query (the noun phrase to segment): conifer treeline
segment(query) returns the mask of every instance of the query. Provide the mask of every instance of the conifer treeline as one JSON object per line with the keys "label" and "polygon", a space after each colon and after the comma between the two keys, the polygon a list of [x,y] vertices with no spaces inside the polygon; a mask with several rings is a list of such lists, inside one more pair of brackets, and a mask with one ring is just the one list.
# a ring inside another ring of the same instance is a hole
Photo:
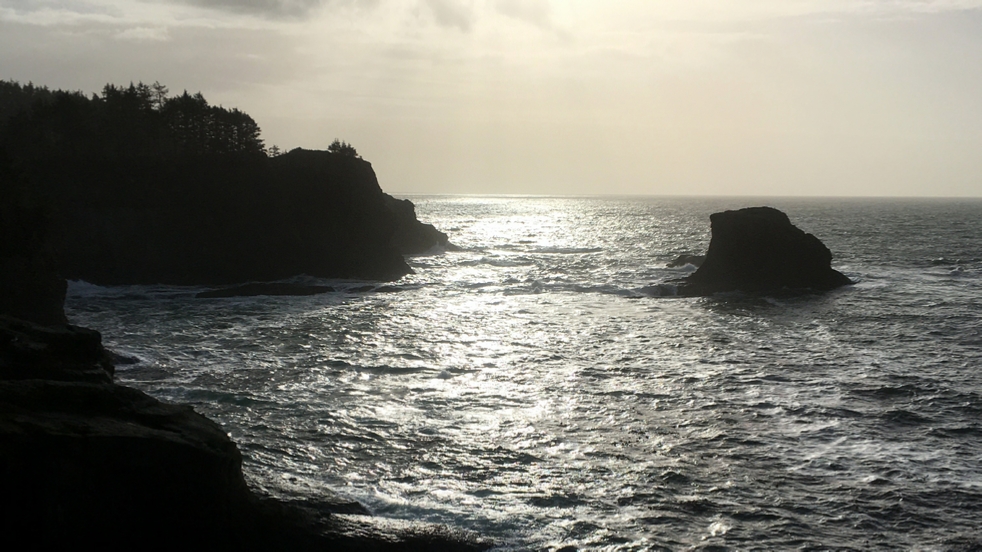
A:
{"label": "conifer treeline", "polygon": [[81,92],[57,90],[0,80],[0,144],[12,157],[23,160],[59,157],[154,157],[238,153],[264,153],[259,127],[249,115],[239,110],[209,105],[201,93],[170,96],[167,87],[156,82],[150,86],[141,82],[124,87],[107,84],[100,93],[88,97]]}
{"label": "conifer treeline", "polygon": [[94,95],[0,81],[0,260],[0,288],[16,289],[20,284],[4,276],[21,274],[24,283],[45,271],[102,285],[162,283],[184,285],[220,284],[276,280],[302,274],[321,277],[387,279],[398,278],[410,271],[393,238],[400,223],[400,236],[409,235],[419,226],[412,208],[383,194],[371,167],[350,144],[335,139],[326,152],[298,149],[278,155],[275,147],[265,152],[257,124],[242,111],[212,106],[199,94],[170,95],[163,84],[108,85]]}

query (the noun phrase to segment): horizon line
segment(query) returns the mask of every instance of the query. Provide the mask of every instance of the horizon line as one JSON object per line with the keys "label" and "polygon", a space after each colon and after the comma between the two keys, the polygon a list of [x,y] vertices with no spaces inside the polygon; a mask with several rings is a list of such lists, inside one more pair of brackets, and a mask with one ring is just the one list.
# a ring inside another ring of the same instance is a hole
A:
{"label": "horizon line", "polygon": [[386,191],[385,193],[395,196],[487,197],[510,198],[654,198],[718,199],[842,199],[867,200],[871,199],[888,200],[963,200],[978,201],[982,200],[982,195],[970,196],[886,195],[770,195],[756,194],[750,195],[728,194],[638,194],[625,193],[615,194],[554,194],[546,193],[542,194],[500,193],[479,193],[471,192],[463,193],[441,192],[392,192]]}

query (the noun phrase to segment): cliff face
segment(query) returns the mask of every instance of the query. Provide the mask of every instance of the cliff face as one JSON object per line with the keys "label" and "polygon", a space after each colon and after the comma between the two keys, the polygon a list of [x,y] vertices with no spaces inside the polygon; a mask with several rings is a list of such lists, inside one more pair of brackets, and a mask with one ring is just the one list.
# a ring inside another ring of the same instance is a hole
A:
{"label": "cliff face", "polygon": [[394,216],[396,224],[396,230],[393,234],[390,243],[404,254],[422,254],[437,246],[447,249],[453,249],[446,234],[438,230],[432,225],[419,222],[416,216],[414,203],[407,199],[400,200],[386,194],[385,199],[387,206]]}
{"label": "cliff face", "polygon": [[67,284],[54,273],[54,262],[48,242],[50,222],[41,200],[31,189],[27,181],[20,172],[14,170],[8,158],[0,151],[0,312],[42,324],[62,324],[66,322],[63,306]]}
{"label": "cliff face", "polygon": [[[250,281],[270,281],[301,274],[321,277],[394,280],[412,271],[401,256],[446,241],[446,236],[416,220],[414,212],[383,193],[370,164],[358,158],[326,152],[297,149],[275,158],[252,154],[181,158],[168,160],[152,158],[82,159],[31,166],[31,179],[44,189],[53,207],[52,240],[63,276],[103,285],[126,284],[226,284]],[[406,245],[402,236],[415,237]]]}

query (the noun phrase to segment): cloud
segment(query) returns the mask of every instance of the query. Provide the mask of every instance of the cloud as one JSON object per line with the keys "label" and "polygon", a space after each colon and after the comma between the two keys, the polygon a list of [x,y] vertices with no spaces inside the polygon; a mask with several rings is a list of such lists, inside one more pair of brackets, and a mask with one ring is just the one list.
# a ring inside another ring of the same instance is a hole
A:
{"label": "cloud", "polygon": [[196,6],[225,11],[263,15],[275,17],[301,17],[305,16],[314,9],[319,8],[329,0],[182,0],[182,3],[192,4]]}
{"label": "cloud", "polygon": [[0,0],[0,20],[37,25],[72,24],[86,22],[111,22],[119,19],[119,10],[113,5],[102,2],[93,2],[81,0],[77,2],[70,2],[63,0],[52,1]]}
{"label": "cloud", "polygon": [[118,40],[138,41],[142,42],[149,41],[168,41],[170,38],[167,28],[133,27],[120,32],[115,35]]}
{"label": "cloud", "polygon": [[190,5],[220,11],[271,18],[305,19],[314,12],[323,8],[373,8],[379,5],[381,0],[161,0],[164,2]]}
{"label": "cloud", "polygon": [[422,4],[426,5],[438,25],[449,28],[456,28],[465,32],[470,31],[474,24],[475,17],[473,6],[469,3],[465,3],[458,0],[422,0]]}
{"label": "cloud", "polygon": [[547,28],[551,26],[551,8],[548,0],[497,0],[494,4],[495,9],[500,14],[520,20],[542,28]]}

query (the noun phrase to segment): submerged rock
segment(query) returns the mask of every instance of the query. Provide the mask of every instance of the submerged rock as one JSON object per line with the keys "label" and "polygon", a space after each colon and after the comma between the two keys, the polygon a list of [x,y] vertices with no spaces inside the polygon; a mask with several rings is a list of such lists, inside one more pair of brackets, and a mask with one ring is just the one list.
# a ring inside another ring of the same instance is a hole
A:
{"label": "submerged rock", "polygon": [[306,296],[332,292],[336,290],[330,286],[309,285],[286,283],[273,283],[253,283],[232,287],[206,291],[196,294],[195,298],[224,298],[267,295],[272,296]]}
{"label": "submerged rock", "polygon": [[848,277],[831,268],[832,253],[815,235],[806,233],[793,225],[785,213],[770,207],[753,207],[711,214],[712,239],[704,261],[697,271],[681,281],[678,288],[680,295],[697,296],[729,291],[760,292],[806,289],[824,291],[853,283]]}
{"label": "submerged rock", "polygon": [[669,268],[676,268],[690,265],[699,268],[705,260],[705,255],[682,254],[675,259],[669,262],[666,266]]}

